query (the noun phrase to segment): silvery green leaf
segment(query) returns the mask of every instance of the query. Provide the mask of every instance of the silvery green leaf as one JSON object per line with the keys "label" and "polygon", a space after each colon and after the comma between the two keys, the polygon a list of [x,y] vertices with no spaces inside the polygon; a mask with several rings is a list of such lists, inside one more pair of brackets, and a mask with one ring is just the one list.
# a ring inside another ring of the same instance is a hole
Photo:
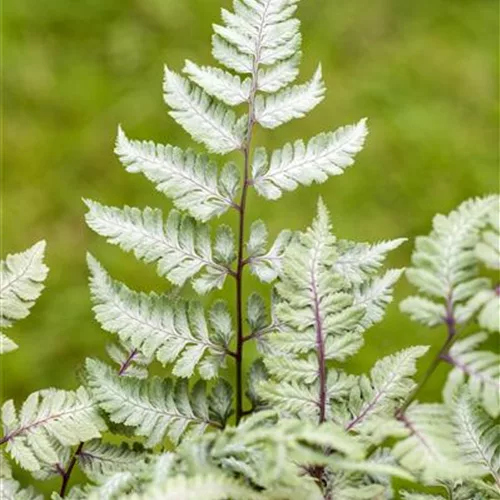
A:
{"label": "silvery green leaf", "polygon": [[222,225],[217,228],[215,237],[214,250],[214,257],[215,261],[227,267],[231,265],[235,260],[237,256],[236,251],[233,231],[228,225]]}
{"label": "silvery green leaf", "polygon": [[243,81],[237,76],[233,75],[218,68],[203,66],[199,66],[186,59],[184,70],[191,80],[204,90],[208,94],[218,99],[231,106],[235,106],[248,100],[251,88],[251,79],[247,78]]}
{"label": "silvery green leaf", "polygon": [[266,97],[258,96],[255,101],[255,118],[259,124],[266,128],[273,129],[285,123],[297,118],[302,118],[323,100],[325,91],[325,86],[322,79],[321,65],[319,66],[311,80],[303,85],[298,85],[281,91],[276,94],[270,95]]}
{"label": "silvery green leaf", "polygon": [[314,182],[321,183],[325,182],[329,176],[342,174],[345,169],[353,164],[353,156],[362,149],[367,133],[366,118],[354,125],[343,127],[334,132],[319,135],[310,140],[307,144],[300,140],[293,144],[287,144],[281,149],[274,151],[271,157],[269,167],[265,170],[265,159],[262,152],[257,156],[252,169],[253,178],[252,183],[259,194],[269,199],[279,199],[284,191],[293,191],[300,185],[308,186]]}
{"label": "silvery green leaf", "polygon": [[[41,241],[21,253],[7,255],[6,259],[0,262],[0,329],[12,327],[13,322],[27,317],[31,309],[40,295],[44,287],[44,282],[48,273],[48,268],[43,262],[44,254],[46,245],[45,241]],[[17,344],[0,331],[0,354],[10,352],[17,348]]]}
{"label": "silvery green leaf", "polygon": [[165,194],[171,198],[178,209],[187,211],[195,218],[202,221],[206,221],[215,216],[219,216],[233,206],[239,183],[239,173],[233,164],[226,165],[219,176],[217,165],[204,154],[197,154],[191,150],[184,151],[179,148],[168,145],[155,144],[150,141],[137,141],[128,139],[120,127],[116,142],[115,152],[128,171],[132,173],[142,173],[156,185],[157,190]]}
{"label": "silvery green leaf", "polygon": [[279,62],[273,66],[265,69],[260,69],[258,73],[257,86],[258,90],[267,93],[274,93],[291,83],[296,79],[299,73],[299,65],[302,53],[298,52],[289,59]]}
{"label": "silvery green leaf", "polygon": [[211,98],[207,93],[181,76],[165,67],[164,94],[165,101],[172,110],[169,114],[191,135],[194,140],[205,144],[211,153],[225,154],[241,148],[244,138],[237,124],[237,119],[235,113],[220,102]]}

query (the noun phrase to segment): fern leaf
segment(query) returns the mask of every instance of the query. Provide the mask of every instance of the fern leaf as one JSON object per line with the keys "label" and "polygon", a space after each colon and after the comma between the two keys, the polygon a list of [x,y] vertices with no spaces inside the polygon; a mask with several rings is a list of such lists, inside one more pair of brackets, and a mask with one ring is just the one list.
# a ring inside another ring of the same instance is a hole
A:
{"label": "fern leaf", "polygon": [[401,418],[410,434],[407,438],[397,443],[393,449],[393,455],[404,467],[418,475],[426,482],[433,482],[437,480],[452,480],[478,476],[478,469],[461,461],[461,452],[454,438],[455,429],[451,419],[449,410],[444,405],[434,404],[415,404],[409,407]]}
{"label": "fern leaf", "polygon": [[480,239],[475,248],[475,256],[481,261],[490,269],[499,270],[500,268],[500,198],[498,198],[498,202],[494,204],[488,216],[488,226],[482,234]]}
{"label": "fern leaf", "polygon": [[77,455],[77,461],[80,468],[89,479],[95,479],[106,476],[110,476],[115,473],[120,472],[124,472],[137,466],[138,463],[146,457],[145,453],[131,448],[125,443],[119,446],[104,442],[100,440],[94,440],[87,443]]}
{"label": "fern leaf", "polygon": [[[167,434],[171,441],[176,444],[187,431],[201,433],[209,425],[220,427],[220,423],[210,417],[205,386],[200,380],[189,394],[187,381],[181,379],[175,385],[169,380],[156,377],[145,380],[133,379],[120,377],[104,364],[90,359],[86,362],[89,386],[100,407],[107,412],[111,421],[133,427],[137,435],[146,437],[146,447],[152,447],[163,441]],[[226,406],[231,406],[231,399],[225,401]]]}
{"label": "fern leaf", "polygon": [[298,52],[289,59],[279,62],[273,66],[268,68],[259,70],[257,80],[257,90],[268,93],[274,93],[291,83],[296,79],[299,73],[299,65],[302,53]]}
{"label": "fern leaf", "polygon": [[181,76],[165,68],[164,94],[165,102],[173,109],[169,114],[188,132],[195,141],[205,144],[211,153],[225,154],[241,148],[244,140],[244,128],[242,124],[246,122],[244,118],[237,124],[236,115],[222,103],[214,100],[202,90]]}
{"label": "fern leaf", "polygon": [[259,194],[269,199],[276,199],[281,197],[283,191],[293,191],[300,185],[308,186],[314,182],[321,183],[325,182],[329,176],[342,174],[345,168],[353,164],[353,156],[362,149],[367,132],[366,122],[364,118],[355,125],[343,127],[332,133],[318,135],[309,141],[306,146],[302,141],[297,141],[292,145],[288,144],[273,153],[268,168],[267,160],[261,151],[255,155],[252,171],[253,178],[252,182]]}
{"label": "fern leaf", "polygon": [[500,430],[500,426],[494,422],[475,401],[467,391],[461,391],[457,395],[453,408],[454,435],[462,455],[464,462],[475,468],[481,468],[484,474],[488,474],[492,476],[499,488],[500,486],[500,444],[499,440]]}
{"label": "fern leaf", "polygon": [[450,404],[459,387],[465,383],[468,387],[471,394],[479,400],[487,412],[495,419],[500,413],[500,356],[494,352],[474,350],[476,347],[487,339],[487,333],[478,333],[462,340],[455,342],[444,359],[450,363],[454,368],[449,374],[443,393],[445,401]]}
{"label": "fern leaf", "polygon": [[7,450],[14,459],[24,468],[31,471],[38,471],[43,464],[53,464],[58,463],[57,446],[72,446],[91,439],[100,437],[101,431],[105,430],[106,426],[98,414],[96,406],[85,389],[81,387],[76,391],[66,391],[50,389],[33,393],[27,398],[18,415],[12,400],[7,401],[2,408],[2,417],[4,436],[0,441],[7,444]]}
{"label": "fern leaf", "polygon": [[234,13],[222,10],[223,25],[214,25],[213,54],[223,65],[242,73],[251,73],[254,65],[270,65],[288,59],[298,52],[301,40],[298,30],[299,22],[291,17],[295,11],[297,0],[263,0],[249,1],[245,0],[234,3]]}
{"label": "fern leaf", "polygon": [[[27,317],[31,308],[40,295],[44,287],[43,283],[48,273],[48,269],[43,262],[45,247],[45,241],[40,241],[25,251],[17,254],[7,255],[6,259],[0,262],[0,328],[6,328],[11,327],[13,322]],[[18,345],[0,331],[0,354],[10,352],[16,349]]]}
{"label": "fern leaf", "polygon": [[243,483],[220,471],[204,475],[197,475],[192,477],[178,476],[166,479],[161,486],[157,486],[147,490],[143,494],[139,493],[132,494],[126,497],[131,500],[198,500],[202,498],[205,500],[224,500],[228,498],[235,498],[243,500],[263,500],[264,497]]}
{"label": "fern leaf", "polygon": [[204,90],[208,94],[218,99],[231,106],[235,106],[247,101],[250,95],[251,85],[251,79],[247,78],[242,82],[240,78],[218,68],[208,67],[205,66],[201,67],[186,59],[184,70],[191,80]]}
{"label": "fern leaf", "polygon": [[274,281],[278,276],[281,271],[281,261],[284,253],[292,238],[292,231],[285,230],[280,233],[269,251],[266,251],[268,234],[265,224],[261,221],[257,221],[252,224],[249,240],[247,244],[247,251],[248,255],[247,262],[249,264],[251,272],[255,275],[263,282],[268,283]]}
{"label": "fern leaf", "polygon": [[273,129],[294,119],[303,117],[314,108],[323,100],[325,92],[325,87],[322,77],[321,65],[319,66],[311,80],[303,85],[298,85],[281,91],[275,94],[266,97],[258,96],[255,101],[255,118],[258,123],[266,128]]}
{"label": "fern leaf", "polygon": [[344,277],[351,283],[356,285],[360,285],[370,279],[374,273],[380,270],[388,254],[399,247],[406,241],[405,237],[393,240],[383,241],[374,244],[358,243],[344,240],[338,241],[339,249],[339,256],[333,265],[333,269]]}
{"label": "fern leaf", "polygon": [[150,141],[138,141],[128,139],[120,127],[116,142],[115,152],[128,171],[132,173],[142,173],[150,180],[156,184],[157,190],[172,198],[178,209],[187,211],[195,218],[204,222],[215,216],[219,216],[235,205],[234,201],[239,187],[239,173],[237,168],[233,163],[226,164],[219,177],[216,164],[208,159],[206,155],[197,154],[190,150],[184,151],[179,148],[168,145],[157,145]]}
{"label": "fern leaf", "polygon": [[[497,203],[497,196],[491,196],[466,201],[447,216],[437,215],[433,222],[433,230],[429,236],[417,238],[415,250],[412,257],[413,267],[407,270],[406,274],[409,280],[413,284],[425,295],[435,298],[449,301],[453,304],[468,299],[487,285],[487,281],[476,278],[477,274],[476,261],[474,250],[479,237],[478,232],[487,223],[487,216],[493,205]],[[413,308],[403,302],[402,309],[407,310],[416,317],[413,312]]]}
{"label": "fern leaf", "polygon": [[172,210],[165,225],[160,210],[147,208],[142,211],[136,208],[125,207],[121,209],[114,207],[107,207],[95,202],[86,200],[89,211],[86,215],[87,224],[97,233],[108,238],[108,242],[117,245],[126,251],[132,251],[136,257],[148,263],[157,262],[158,274],[167,278],[176,285],[181,286],[205,267],[213,271],[220,279],[213,286],[221,287],[229,271],[222,265],[213,261],[210,236],[207,226],[196,223],[192,218],[180,215],[177,211]]}
{"label": "fern leaf", "polygon": [[35,492],[34,487],[22,488],[18,481],[12,479],[0,478],[0,498],[3,500],[43,500],[43,496]]}
{"label": "fern leaf", "polygon": [[391,269],[382,276],[375,278],[369,282],[364,284],[358,288],[355,288],[355,297],[354,304],[363,306],[365,309],[365,314],[360,322],[361,329],[367,329],[383,319],[387,305],[392,302],[392,294],[394,285],[399,279],[403,273],[403,269]]}
{"label": "fern leaf", "polygon": [[214,333],[209,332],[201,304],[195,301],[190,302],[171,298],[165,295],[136,293],[121,283],[113,281],[102,267],[93,257],[89,256],[89,266],[92,274],[91,289],[96,317],[104,329],[113,333],[117,333],[121,341],[128,343],[147,357],[155,355],[161,363],[174,363],[173,374],[180,377],[191,377],[196,367],[204,378],[211,378],[215,376],[219,367],[224,363],[232,333],[231,318],[225,307],[217,303],[211,313],[211,321]]}
{"label": "fern leaf", "polygon": [[352,417],[345,427],[349,430],[359,430],[366,426],[372,416],[392,416],[395,410],[411,391],[415,385],[411,378],[416,372],[416,361],[427,352],[428,346],[415,346],[383,358],[377,362],[370,372],[370,379],[363,375],[359,378],[359,383],[351,392],[349,399],[349,410]]}
{"label": "fern leaf", "polygon": [[117,343],[110,344],[106,346],[106,350],[111,359],[119,365],[118,375],[139,378],[146,378],[148,375],[148,367],[153,360],[153,356],[146,356],[137,349],[131,347],[127,341],[119,344]]}

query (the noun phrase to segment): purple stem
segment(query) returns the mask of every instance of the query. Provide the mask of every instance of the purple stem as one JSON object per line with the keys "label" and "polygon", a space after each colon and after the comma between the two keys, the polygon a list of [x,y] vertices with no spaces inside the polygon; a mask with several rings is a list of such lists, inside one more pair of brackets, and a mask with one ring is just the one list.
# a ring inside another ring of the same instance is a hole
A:
{"label": "purple stem", "polygon": [[63,479],[59,495],[63,498],[65,497],[67,488],[71,474],[76,464],[78,455],[80,454],[83,448],[84,443],[83,442],[79,444],[77,449],[73,455],[70,461],[66,470],[65,471],[58,466],[58,468],[62,474]]}
{"label": "purple stem", "polygon": [[133,349],[135,350],[132,350],[128,357],[125,361],[120,367],[118,374],[120,376],[122,376],[130,366],[133,360],[136,356],[138,353],[138,349]]}

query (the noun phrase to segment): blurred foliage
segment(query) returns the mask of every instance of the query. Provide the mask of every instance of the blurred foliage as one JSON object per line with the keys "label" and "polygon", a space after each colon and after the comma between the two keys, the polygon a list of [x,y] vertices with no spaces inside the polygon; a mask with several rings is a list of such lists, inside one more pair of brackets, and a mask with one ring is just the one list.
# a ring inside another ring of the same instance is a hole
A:
{"label": "blurred foliage", "polygon": [[[104,357],[109,336],[101,331],[90,310],[85,255],[89,249],[108,269],[113,276],[140,290],[166,290],[169,284],[155,276],[154,269],[108,245],[84,226],[82,196],[108,204],[162,207],[167,213],[171,205],[146,179],[126,173],[112,153],[117,124],[121,122],[131,138],[142,138],[187,147],[191,139],[168,117],[161,90],[163,63],[180,70],[186,57],[200,63],[210,63],[211,24],[219,19],[219,7],[230,7],[230,0],[47,0],[6,0],[3,5],[3,122],[2,255],[24,249],[38,239],[47,238],[50,272],[46,290],[29,319],[19,323],[11,333],[21,349],[2,358],[3,396],[23,400],[31,391],[50,386],[75,387],[78,368],[89,355]],[[433,0],[409,2],[398,0],[302,0],[299,10],[304,40],[303,80],[309,77],[320,60],[328,90],[326,100],[308,117],[274,131],[259,131],[255,142],[272,148],[299,137],[304,138],[368,116],[371,132],[366,147],[350,170],[322,185],[296,191],[271,204],[253,194],[249,199],[249,220],[264,218],[274,236],[282,228],[302,229],[311,221],[318,195],[322,195],[331,211],[338,236],[369,241],[428,233],[434,213],[449,211],[465,198],[498,190],[498,3],[494,0]],[[357,372],[369,368],[376,358],[411,344],[440,344],[444,331],[425,331],[398,312],[397,303],[411,289],[403,278],[385,321],[367,334],[366,346],[351,368]],[[391,265],[401,267],[409,263],[412,241],[392,255]],[[436,398],[447,368],[441,367],[432,386],[423,391],[422,399]],[[263,288],[250,278],[246,279],[245,292]],[[220,295],[232,300],[232,284]],[[234,226],[235,218],[229,215],[223,219]]]}

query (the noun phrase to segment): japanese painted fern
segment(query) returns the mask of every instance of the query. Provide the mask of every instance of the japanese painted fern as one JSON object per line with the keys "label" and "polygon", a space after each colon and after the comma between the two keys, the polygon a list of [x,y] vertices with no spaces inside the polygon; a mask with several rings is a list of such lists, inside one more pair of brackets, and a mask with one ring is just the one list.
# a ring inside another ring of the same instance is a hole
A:
{"label": "japanese painted fern", "polygon": [[[120,126],[114,151],[128,172],[143,174],[176,205],[167,215],[157,208],[113,207],[86,199],[88,226],[111,243],[156,268],[159,275],[169,281],[172,289],[162,294],[138,292],[112,277],[93,255],[88,255],[91,293],[96,320],[114,337],[107,350],[112,363],[88,358],[81,386],[76,391],[44,390],[33,393],[18,407],[9,399],[2,406],[3,437],[0,442],[12,460],[39,479],[61,477],[61,488],[51,498],[94,499],[331,499],[342,500],[395,498],[393,477],[442,488],[442,496],[402,490],[400,498],[499,498],[499,353],[477,348],[499,329],[499,287],[482,268],[499,269],[499,201],[497,195],[469,200],[448,216],[436,216],[431,235],[417,238],[412,267],[405,274],[421,293],[402,302],[400,309],[425,326],[445,328],[446,334],[441,348],[418,385],[414,380],[417,361],[428,352],[428,346],[412,346],[377,360],[368,374],[350,374],[345,363],[359,352],[365,341],[365,332],[382,320],[403,269],[383,269],[386,256],[405,242],[405,238],[371,244],[338,239],[325,204],[321,199],[312,225],[303,232],[282,231],[271,244],[265,222],[247,220],[247,194],[254,189],[263,199],[274,200],[290,191],[343,173],[363,146],[367,134],[366,119],[269,151],[254,143],[255,127],[271,129],[310,113],[326,94],[320,65],[308,81],[296,83],[301,56],[297,0],[233,0],[233,12],[223,9],[221,25],[215,25],[211,52],[221,67],[201,66],[187,60],[181,73],[165,67],[164,98],[173,119],[199,144],[194,150],[130,139]],[[44,246],[43,242],[2,262],[1,309],[2,328],[26,316],[42,289],[47,270],[41,261]],[[415,400],[420,390],[441,362],[451,365],[442,402],[422,404]],[[3,456],[0,486],[2,499],[40,499],[32,488],[22,489]],[[248,272],[270,286],[267,298],[243,288]],[[210,293],[232,282],[235,292],[232,302],[211,299]],[[89,482],[68,489],[74,468],[79,467]],[[2,334],[2,353],[16,346]],[[157,361],[161,366],[154,369],[163,375],[149,376],[149,366]],[[182,292],[189,285],[201,298]],[[237,217],[234,230],[228,213]],[[229,162],[221,158],[234,151]]]}

